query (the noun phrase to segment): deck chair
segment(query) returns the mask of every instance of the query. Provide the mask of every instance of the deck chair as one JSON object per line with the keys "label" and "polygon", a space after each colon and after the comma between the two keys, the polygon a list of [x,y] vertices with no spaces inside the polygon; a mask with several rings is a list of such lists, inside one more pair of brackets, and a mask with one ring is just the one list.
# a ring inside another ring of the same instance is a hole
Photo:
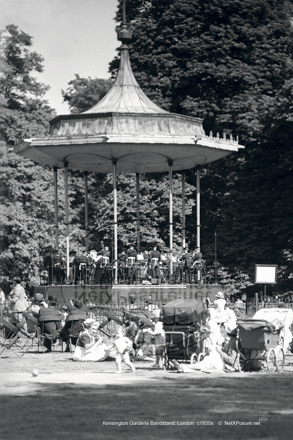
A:
{"label": "deck chair", "polygon": [[107,318],[99,327],[99,329],[102,329],[104,327],[112,320],[119,325],[123,325],[124,324],[123,320],[122,320],[117,317],[118,313],[119,312],[115,312],[103,311],[103,313],[106,317]]}
{"label": "deck chair", "polygon": [[[42,353],[44,353],[44,341],[46,338],[44,331],[45,331],[45,325],[48,323],[52,323],[52,327],[55,328],[57,335],[57,340],[59,337],[59,331],[58,327],[63,318],[63,316],[53,315],[55,314],[49,315],[50,314],[42,316],[40,316],[39,319],[39,325],[40,331],[38,337],[38,353],[40,350],[40,346],[42,349]],[[55,347],[57,352],[57,347],[58,346],[53,343],[52,344],[52,351],[54,351]],[[62,352],[63,350],[63,343],[62,345]]]}
{"label": "deck chair", "polygon": [[9,350],[15,354],[16,356],[21,357],[27,352],[32,345],[32,339],[34,338],[34,334],[30,334],[23,328],[27,321],[24,316],[21,321],[16,325],[9,322],[2,318],[0,318],[0,324],[4,331],[4,336],[1,342],[0,355],[1,357],[5,350]]}
{"label": "deck chair", "polygon": [[39,332],[38,323],[38,319],[28,312],[23,312],[23,316],[26,321],[27,327],[27,331],[30,335],[31,343],[31,348],[33,347],[35,340],[38,340],[38,330]]}
{"label": "deck chair", "polygon": [[[85,314],[82,314],[78,315],[72,315],[68,316],[67,321],[68,322],[70,323],[69,336],[69,346],[71,354],[73,352],[72,345],[73,345],[72,342],[73,335],[72,334],[72,329],[74,322],[78,321],[82,321],[82,322],[87,318]],[[62,348],[63,346],[63,339],[62,341]]]}

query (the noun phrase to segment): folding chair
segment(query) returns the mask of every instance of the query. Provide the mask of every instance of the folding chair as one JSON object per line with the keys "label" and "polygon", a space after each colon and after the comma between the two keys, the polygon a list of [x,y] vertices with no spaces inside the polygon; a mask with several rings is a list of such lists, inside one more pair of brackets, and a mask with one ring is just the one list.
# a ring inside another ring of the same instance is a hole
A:
{"label": "folding chair", "polygon": [[[44,340],[50,338],[46,338],[45,333],[44,334],[46,324],[47,324],[51,323],[52,325],[53,330],[55,325],[56,335],[57,333],[56,339],[60,338],[59,337],[59,332],[58,326],[62,320],[64,316],[59,316],[52,314],[53,315],[48,315],[50,314],[42,316],[42,314],[39,318],[39,323],[40,331],[38,337],[38,353],[41,345],[42,349],[42,353],[44,353]],[[52,341],[51,348],[53,352],[55,346],[53,342]],[[63,350],[63,343],[62,345],[62,352]],[[57,347],[56,350],[57,352]]]}
{"label": "folding chair", "polygon": [[[76,313],[76,315],[72,315],[68,316],[67,321],[68,322],[70,323],[69,336],[69,346],[71,354],[73,352],[72,347],[72,338],[74,337],[72,334],[72,330],[73,324],[77,321],[85,322],[83,321],[86,319],[86,315],[84,314],[77,315]],[[63,340],[62,342],[62,348],[63,346]]]}
{"label": "folding chair", "polygon": [[23,328],[27,321],[26,321],[25,317],[16,325],[14,325],[8,321],[0,317],[0,324],[5,331],[3,340],[1,344],[2,348],[0,355],[1,356],[6,349],[8,349],[19,357],[22,357],[28,350],[33,344],[29,344],[32,340],[34,338],[34,334],[30,334]]}
{"label": "folding chair", "polygon": [[38,319],[28,312],[23,312],[23,316],[26,320],[27,327],[27,331],[30,335],[31,341],[31,347],[33,347],[35,338],[36,339],[38,339],[38,330],[39,332],[38,323]]}

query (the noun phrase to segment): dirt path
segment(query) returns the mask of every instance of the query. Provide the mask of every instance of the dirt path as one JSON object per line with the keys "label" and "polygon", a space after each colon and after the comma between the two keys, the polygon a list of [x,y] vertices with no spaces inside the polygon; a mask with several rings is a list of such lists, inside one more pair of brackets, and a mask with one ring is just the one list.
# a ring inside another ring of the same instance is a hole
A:
{"label": "dirt path", "polygon": [[[135,362],[138,372],[134,374],[125,368],[123,374],[116,374],[115,361],[109,361],[98,363],[76,363],[71,360],[72,355],[65,353],[39,354],[30,352],[20,360],[9,355],[0,359],[0,405],[1,411],[0,426],[1,440],[67,440],[119,439],[124,440],[135,439],[144,440],[201,439],[214,440],[226,439],[248,440],[259,438],[268,440],[289,439],[293,428],[292,374],[293,370],[293,356],[286,357],[286,369],[282,374],[248,373],[221,373],[213,374],[197,373],[179,374],[175,372],[153,370],[150,366],[152,362]],[[37,369],[39,373],[36,377],[32,376],[32,369]]]}

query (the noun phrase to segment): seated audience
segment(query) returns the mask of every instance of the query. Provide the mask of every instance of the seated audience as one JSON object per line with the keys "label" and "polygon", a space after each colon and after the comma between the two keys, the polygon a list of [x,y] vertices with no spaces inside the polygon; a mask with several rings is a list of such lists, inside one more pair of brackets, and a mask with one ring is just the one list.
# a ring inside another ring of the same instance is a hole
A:
{"label": "seated audience", "polygon": [[[75,346],[80,333],[83,329],[82,323],[85,321],[87,317],[86,313],[83,309],[83,305],[81,301],[75,299],[74,303],[74,307],[69,309],[65,323],[65,324],[60,333],[60,336],[65,343],[66,341],[66,348],[65,352],[70,352],[70,348],[69,346],[71,338],[71,344]],[[79,318],[75,320],[70,319],[75,317],[73,316],[78,316]]]}

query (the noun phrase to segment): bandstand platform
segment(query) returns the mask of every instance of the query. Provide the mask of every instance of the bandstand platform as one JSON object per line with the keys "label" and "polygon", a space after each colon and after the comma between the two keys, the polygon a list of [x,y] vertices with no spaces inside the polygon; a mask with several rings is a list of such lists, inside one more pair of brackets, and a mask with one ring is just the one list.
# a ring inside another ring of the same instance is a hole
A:
{"label": "bandstand platform", "polygon": [[118,308],[128,306],[131,300],[139,307],[142,307],[146,301],[159,306],[175,299],[192,299],[190,298],[203,299],[209,297],[212,302],[215,298],[215,294],[223,288],[217,284],[172,284],[150,285],[136,284],[132,285],[118,284],[114,285],[108,284],[102,285],[53,285],[39,286],[35,287],[35,293],[42,293],[46,299],[50,295],[56,296],[61,304],[68,302],[70,298],[76,298],[85,303],[89,302],[99,306],[118,307]]}

